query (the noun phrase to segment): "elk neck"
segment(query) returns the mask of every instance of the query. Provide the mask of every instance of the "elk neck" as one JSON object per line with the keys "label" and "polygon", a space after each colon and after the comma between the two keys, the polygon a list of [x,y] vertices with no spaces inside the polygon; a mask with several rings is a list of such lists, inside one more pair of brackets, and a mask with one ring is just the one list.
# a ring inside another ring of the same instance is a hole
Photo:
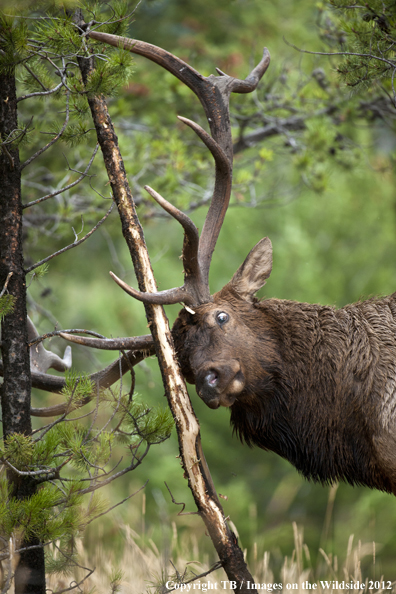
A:
{"label": "elk neck", "polygon": [[254,356],[261,369],[247,383],[246,390],[231,407],[231,420],[235,431],[245,443],[274,451],[291,462],[305,477],[324,483],[343,480],[351,484],[362,484],[390,492],[396,491],[396,442],[395,438],[396,380],[396,294],[386,298],[355,303],[338,310],[330,307],[270,299],[258,302],[252,307],[261,313],[262,324],[255,330],[260,336],[261,348],[254,344]]}

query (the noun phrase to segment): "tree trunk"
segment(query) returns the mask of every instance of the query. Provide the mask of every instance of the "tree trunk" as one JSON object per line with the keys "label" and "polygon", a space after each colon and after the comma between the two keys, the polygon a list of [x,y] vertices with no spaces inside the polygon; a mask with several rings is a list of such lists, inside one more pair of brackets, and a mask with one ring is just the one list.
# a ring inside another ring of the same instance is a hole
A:
{"label": "tree trunk", "polygon": [[[30,414],[31,390],[30,364],[27,333],[26,286],[23,264],[22,235],[22,211],[19,152],[17,148],[3,145],[0,158],[0,293],[9,279],[7,290],[14,298],[14,310],[3,318],[1,329],[1,343],[4,378],[1,390],[1,398],[3,429],[3,436],[5,440],[14,433],[30,434],[32,430]],[[27,550],[21,553],[15,575],[15,594],[45,594],[45,577],[44,552],[37,539],[32,538],[17,544]],[[9,135],[18,128],[15,80],[14,74],[1,72],[0,77],[0,136],[3,143],[9,139]],[[24,498],[31,496],[36,490],[35,484],[28,478],[20,477],[9,471],[8,477],[12,485],[13,497]]]}

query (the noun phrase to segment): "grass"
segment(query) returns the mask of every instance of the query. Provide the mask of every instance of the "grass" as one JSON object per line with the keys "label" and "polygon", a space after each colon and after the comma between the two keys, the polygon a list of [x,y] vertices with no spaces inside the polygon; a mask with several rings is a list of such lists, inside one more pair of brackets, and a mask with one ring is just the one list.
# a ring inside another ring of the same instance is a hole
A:
{"label": "grass", "polygon": [[[123,594],[164,594],[169,591],[166,586],[176,586],[176,591],[185,592],[233,592],[222,569],[203,575],[212,568],[207,555],[200,555],[201,548],[194,532],[179,535],[175,524],[173,524],[172,536],[161,552],[150,538],[142,543],[142,538],[127,525],[120,526],[125,545],[121,555],[112,554],[100,543],[92,554],[88,553],[81,540],[77,542],[82,567],[96,567],[94,572],[80,584],[80,592],[86,593],[94,591],[100,594],[119,592]],[[320,549],[315,566],[312,565],[310,551],[304,542],[303,530],[293,523],[294,549],[292,556],[284,558],[282,568],[277,571],[272,565],[271,552],[259,551],[256,543],[251,551],[244,551],[246,557],[251,558],[250,570],[260,592],[279,592],[280,587],[273,584],[281,584],[284,592],[306,593],[311,590],[321,594],[350,590],[367,594],[396,593],[396,582],[386,582],[384,576],[377,575],[375,544],[356,541],[352,534],[349,538],[345,558],[341,559]],[[54,575],[48,577],[47,588],[55,592],[69,587],[71,580]],[[363,574],[362,559],[371,556],[370,574]],[[79,568],[72,578],[79,584],[88,571]],[[191,581],[198,574],[202,578]]]}

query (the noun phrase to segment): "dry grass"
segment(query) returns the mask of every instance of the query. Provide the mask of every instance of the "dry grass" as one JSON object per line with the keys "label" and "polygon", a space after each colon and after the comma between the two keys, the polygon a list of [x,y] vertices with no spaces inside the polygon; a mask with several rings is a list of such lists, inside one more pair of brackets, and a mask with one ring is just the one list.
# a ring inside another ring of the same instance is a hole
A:
{"label": "dry grass", "polygon": [[[89,560],[81,542],[79,544],[81,563],[86,567],[96,567],[95,572],[80,585],[81,591],[87,593],[93,590],[99,594],[109,594],[117,591],[123,594],[166,593],[165,583],[170,580],[178,584],[178,589],[182,592],[233,592],[232,588],[225,584],[226,576],[221,569],[202,577],[189,586],[179,587],[194,576],[208,571],[210,567],[208,558],[201,558],[199,544],[193,532],[179,536],[174,524],[171,540],[161,553],[150,539],[144,545],[140,544],[141,538],[129,527],[125,525],[120,528],[125,536],[125,546],[122,556],[117,558],[99,545]],[[310,552],[304,543],[302,531],[293,523],[295,549],[292,556],[285,558],[279,575],[275,575],[271,565],[271,554],[266,551],[259,558],[256,545],[249,555],[253,558],[250,567],[255,583],[260,585],[259,591],[268,592],[279,592],[279,588],[273,588],[273,583],[282,584],[284,592],[305,593],[310,590],[320,594],[328,594],[350,590],[367,594],[396,593],[396,583],[383,582],[383,577],[377,577],[377,583],[370,584],[370,580],[376,575],[375,558],[375,548],[373,543],[362,544],[358,541],[355,545],[353,535],[349,539],[347,553],[343,560],[330,556],[321,549],[316,568],[312,566]],[[60,579],[56,576],[49,576],[48,581],[48,588],[55,592],[70,586],[70,580]],[[362,559],[368,556],[372,558],[371,575],[362,575]],[[86,573],[80,569],[73,578],[79,583]],[[356,582],[364,586],[358,589],[352,587]],[[327,588],[322,582],[329,582]]]}

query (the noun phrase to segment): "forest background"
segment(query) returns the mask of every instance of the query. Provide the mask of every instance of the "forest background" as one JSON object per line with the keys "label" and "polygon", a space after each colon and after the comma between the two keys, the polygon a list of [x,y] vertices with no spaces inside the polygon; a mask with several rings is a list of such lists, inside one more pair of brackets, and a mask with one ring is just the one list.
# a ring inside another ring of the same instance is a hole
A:
{"label": "forest background", "polygon": [[[261,57],[263,45],[271,51],[271,65],[257,92],[251,96],[233,96],[231,106],[235,140],[271,126],[248,149],[241,140],[236,149],[233,198],[213,258],[210,280],[212,293],[223,287],[254,244],[265,235],[271,238],[274,248],[274,269],[262,295],[339,306],[365,297],[392,293],[396,286],[395,138],[392,111],[386,103],[391,83],[384,81],[373,87],[348,86],[337,71],[341,58],[302,53],[293,46],[311,51],[333,51],[341,33],[327,4],[302,1],[217,0],[215,6],[206,0],[143,0],[138,6],[128,36],[158,45],[179,56],[206,76],[217,68],[243,79]],[[307,483],[288,463],[273,454],[244,446],[231,433],[228,410],[209,410],[190,388],[190,394],[201,425],[203,447],[217,489],[224,497],[223,508],[237,529],[249,562],[269,551],[275,576],[295,547],[294,521],[302,531],[314,566],[321,547],[331,556],[345,557],[353,534],[356,547],[360,545],[361,561],[372,579],[395,580],[396,508],[393,496],[343,484],[335,487]],[[183,130],[175,115],[183,115],[204,124],[204,116],[195,96],[172,76],[144,59],[135,57],[132,81],[108,101],[160,289],[181,284],[181,231],[177,223],[160,213],[144,194],[142,186],[148,183],[180,208],[188,211],[201,229],[213,177],[212,160],[205,150]],[[87,328],[108,336],[133,336],[148,333],[142,306],[125,295],[108,276],[110,269],[133,286],[134,277],[116,213],[83,245],[52,260],[47,274],[29,286],[29,314],[41,335],[56,328]],[[84,537],[84,549],[93,555],[99,541],[103,550],[121,555],[125,542],[125,525],[131,526],[140,547],[157,547],[165,567],[176,546],[199,553],[201,560],[215,558],[199,517],[179,515],[164,481],[177,502],[184,502],[188,511],[195,509],[179,464],[175,431],[170,439],[150,451],[143,464],[127,477],[110,485],[106,494],[111,506],[149,482],[136,496],[89,527]],[[26,266],[74,240],[73,228],[80,231],[82,213],[85,226],[90,226],[103,201],[94,190],[108,196],[107,182],[98,156],[91,170],[90,183],[62,195],[54,204],[26,215]],[[93,133],[81,144],[58,144],[41,156],[24,177],[24,202],[30,202],[69,179],[68,167],[83,168],[97,141]],[[155,360],[147,360],[136,368],[136,390],[143,402],[153,406],[163,401],[163,388]],[[72,346],[75,371],[93,372],[114,360],[113,354]],[[34,111],[19,111],[20,122],[26,124],[34,114],[34,130],[63,120],[53,103],[38,98]],[[33,406],[53,405],[54,399],[36,390]],[[62,353],[64,342],[57,338],[50,342],[51,349]],[[167,307],[171,322],[179,307]]]}

